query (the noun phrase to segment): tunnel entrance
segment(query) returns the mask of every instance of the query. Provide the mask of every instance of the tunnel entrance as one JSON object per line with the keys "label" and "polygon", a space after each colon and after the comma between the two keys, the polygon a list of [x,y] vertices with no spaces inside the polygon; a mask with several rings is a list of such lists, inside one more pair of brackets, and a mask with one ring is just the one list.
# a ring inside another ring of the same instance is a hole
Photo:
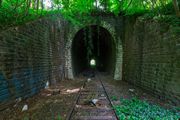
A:
{"label": "tunnel entrance", "polygon": [[[113,75],[115,67],[115,44],[113,39],[109,31],[102,27],[95,25],[91,25],[93,26],[88,26],[78,31],[75,36],[73,40],[71,52],[72,54],[72,62],[73,72],[74,76],[78,75],[78,74],[83,72],[87,70],[97,70],[101,72],[105,72],[111,75]],[[91,63],[92,61],[96,63],[95,64],[92,69]]]}

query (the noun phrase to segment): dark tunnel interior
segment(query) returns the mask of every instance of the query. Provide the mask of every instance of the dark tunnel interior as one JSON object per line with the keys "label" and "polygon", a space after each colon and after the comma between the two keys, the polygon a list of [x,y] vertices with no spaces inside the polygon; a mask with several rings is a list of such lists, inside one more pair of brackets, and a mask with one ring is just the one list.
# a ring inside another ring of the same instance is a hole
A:
{"label": "dark tunnel interior", "polygon": [[[96,70],[101,72],[105,72],[111,75],[113,75],[114,71],[115,61],[115,47],[111,34],[105,28],[95,25],[91,26],[88,26],[78,31],[74,38],[72,45],[72,61],[73,73],[75,76],[78,75],[78,74],[88,70]],[[90,60],[93,59],[96,61],[96,65],[94,69],[90,65]]]}

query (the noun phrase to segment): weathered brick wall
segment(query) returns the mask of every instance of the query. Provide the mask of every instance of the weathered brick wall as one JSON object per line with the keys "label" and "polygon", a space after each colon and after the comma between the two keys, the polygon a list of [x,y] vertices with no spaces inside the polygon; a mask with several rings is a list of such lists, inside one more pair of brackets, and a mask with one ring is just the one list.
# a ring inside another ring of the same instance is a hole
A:
{"label": "weathered brick wall", "polygon": [[61,80],[64,79],[65,75],[65,42],[67,38],[66,39],[68,33],[66,32],[67,30],[68,23],[60,17],[56,16],[57,18],[57,20],[49,20],[47,21],[51,21],[50,32],[49,30],[50,36],[50,54],[52,70],[51,74],[51,78],[50,83],[54,85]]}
{"label": "weathered brick wall", "polygon": [[[33,95],[39,92],[43,88],[45,87],[45,84],[48,80],[53,86],[58,82],[65,77],[69,78],[68,75],[71,68],[70,64],[65,64],[73,62],[70,58],[71,54],[66,55],[71,52],[71,43],[75,35],[83,26],[78,27],[65,20],[59,15],[55,15],[53,16],[47,17],[18,27],[14,27],[0,33],[0,108],[1,106],[1,102],[6,101],[13,100],[19,97],[25,98]],[[121,40],[122,30],[122,19],[119,20],[112,17],[108,17],[102,16],[102,23],[89,23],[83,27],[96,24],[105,27],[111,34],[115,43],[117,41],[116,46],[119,45],[118,48],[122,48]],[[120,54],[122,54],[122,51],[116,49],[116,51],[121,51],[119,52],[116,59],[120,62],[116,62],[116,66],[120,66],[122,63],[121,59],[122,55],[118,56]],[[120,67],[116,67],[115,74],[117,78],[121,79],[118,74],[122,71]]]}
{"label": "weathered brick wall", "polygon": [[[64,51],[63,52],[64,44],[64,32],[63,28],[64,22],[55,21],[49,20],[43,19],[45,20],[40,20],[17,27],[9,29],[0,33],[0,103],[6,101],[13,100],[19,97],[26,98],[38,93],[41,89],[45,87],[45,83],[48,81],[53,84],[57,83],[59,80],[63,79],[64,59],[64,55],[63,57]],[[59,26],[58,28],[57,30],[57,26]]]}
{"label": "weathered brick wall", "polygon": [[[137,28],[134,28],[134,25],[136,21],[136,17],[127,17],[124,24],[125,24],[124,32],[123,47],[123,80],[130,82],[133,84],[135,84],[135,81],[138,86],[142,85],[141,84],[141,70],[142,46],[143,37],[142,35],[144,34],[143,30],[143,26],[141,25],[137,25]],[[136,31],[135,29],[142,30],[140,31]],[[133,37],[133,32],[136,35],[134,36]]]}
{"label": "weathered brick wall", "polygon": [[48,28],[46,24],[46,23],[39,21],[37,22],[31,23],[21,27],[12,28],[1,33],[0,34],[0,69],[0,101],[6,100],[9,99],[14,99],[22,96],[27,97],[33,95],[39,91],[39,90],[45,86],[45,82],[49,79],[49,68],[50,62],[48,58],[49,56],[48,49],[49,43]]}
{"label": "weathered brick wall", "polygon": [[162,99],[168,99],[178,104],[180,99],[180,43],[180,35],[178,31],[179,27],[174,27],[165,23],[161,23],[154,20],[144,20],[140,19],[134,19],[134,21],[126,20],[126,29],[124,41],[124,64],[123,68],[124,80],[139,86],[155,95],[156,95]]}
{"label": "weathered brick wall", "polygon": [[[28,97],[35,94],[45,86],[46,81],[50,81],[53,86],[59,81],[65,77],[69,78],[68,74],[72,73],[71,58],[71,44],[75,35],[82,27],[78,27],[71,24],[64,20],[59,16],[54,16],[59,18],[38,20],[19,27],[9,29],[0,33],[0,102],[9,100],[13,100],[19,97]],[[109,31],[114,39],[116,46],[116,55],[115,78],[121,79],[121,73],[123,70],[123,78],[124,80],[141,87],[163,99],[169,99],[177,103],[180,98],[180,49],[180,34],[178,34],[174,27],[151,20],[147,21],[142,20],[135,17],[126,17],[124,21],[122,18],[118,19],[102,17],[102,22],[98,23],[92,23],[83,26],[92,25],[98,25],[103,27]],[[122,64],[122,55],[123,57],[123,69],[120,68]],[[124,36],[122,35],[124,30]]]}

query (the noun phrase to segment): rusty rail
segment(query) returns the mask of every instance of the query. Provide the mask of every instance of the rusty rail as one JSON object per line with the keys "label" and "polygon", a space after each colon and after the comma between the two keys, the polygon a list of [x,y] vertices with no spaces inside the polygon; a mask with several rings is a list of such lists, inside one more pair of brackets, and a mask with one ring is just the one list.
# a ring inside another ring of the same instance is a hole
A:
{"label": "rusty rail", "polygon": [[[96,80],[97,78],[99,82],[98,82],[102,87],[103,92],[106,97],[107,102],[108,100],[109,106],[113,114],[114,119],[120,120],[119,119],[116,113],[116,112],[113,107],[113,105],[106,90],[104,85],[101,79],[100,78],[100,74],[99,76],[97,72],[96,76]],[[87,80],[86,79],[78,94],[75,101],[72,106],[73,106],[71,110],[66,118],[66,120],[71,120],[73,117],[73,113],[75,112],[75,108],[77,104],[78,106],[78,101],[80,101],[82,93],[82,89],[85,88]],[[78,116],[81,117],[83,120],[83,116]],[[90,117],[94,117],[96,116],[92,116]],[[102,116],[98,116],[96,117],[100,117]],[[85,115],[84,117],[86,117]]]}

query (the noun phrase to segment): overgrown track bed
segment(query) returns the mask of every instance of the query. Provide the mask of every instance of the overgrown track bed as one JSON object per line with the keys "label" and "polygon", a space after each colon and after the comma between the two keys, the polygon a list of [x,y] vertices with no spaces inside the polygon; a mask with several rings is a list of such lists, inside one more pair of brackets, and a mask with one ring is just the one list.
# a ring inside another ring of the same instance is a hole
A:
{"label": "overgrown track bed", "polygon": [[100,76],[97,74],[95,78],[89,81],[85,81],[84,85],[83,86],[79,92],[79,94],[73,107],[67,118],[67,120],[118,120],[118,118],[114,110],[113,109],[112,105],[107,93]]}

